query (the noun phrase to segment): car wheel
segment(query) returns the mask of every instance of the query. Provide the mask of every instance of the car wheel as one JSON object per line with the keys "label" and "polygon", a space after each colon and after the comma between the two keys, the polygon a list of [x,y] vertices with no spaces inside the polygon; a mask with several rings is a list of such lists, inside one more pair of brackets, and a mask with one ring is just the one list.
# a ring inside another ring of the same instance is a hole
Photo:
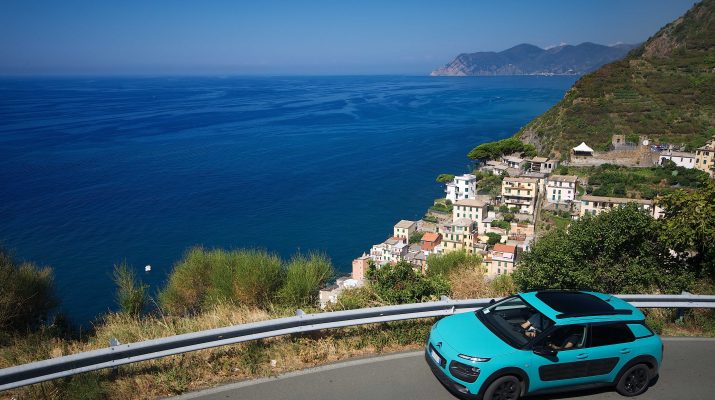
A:
{"label": "car wheel", "polygon": [[508,376],[504,376],[497,379],[491,383],[485,392],[484,400],[515,400],[519,399],[521,392],[521,384],[518,378],[510,375]]}
{"label": "car wheel", "polygon": [[630,397],[639,395],[646,391],[649,385],[650,379],[650,370],[648,366],[644,364],[637,364],[627,370],[621,377],[616,386],[616,389],[618,393],[624,396]]}

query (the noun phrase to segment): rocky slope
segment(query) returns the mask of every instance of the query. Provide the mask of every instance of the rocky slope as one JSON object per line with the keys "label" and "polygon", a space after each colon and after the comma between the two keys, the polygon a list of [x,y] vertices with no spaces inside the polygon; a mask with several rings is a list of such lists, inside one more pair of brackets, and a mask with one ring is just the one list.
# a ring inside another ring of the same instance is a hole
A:
{"label": "rocky slope", "polygon": [[636,45],[623,45],[607,46],[591,43],[583,43],[576,46],[570,45],[563,45],[547,49],[543,49],[530,44],[521,44],[500,52],[479,52],[459,55],[449,64],[432,72],[431,76],[481,76],[504,75],[580,75],[594,70],[604,64],[624,57]]}
{"label": "rocky slope", "polygon": [[604,66],[578,80],[559,103],[521,129],[517,135],[525,142],[535,145],[542,155],[566,155],[570,148],[583,141],[598,150],[607,148],[613,134],[647,135],[657,141],[686,145],[692,148],[702,145],[706,139],[715,134],[715,0],[703,0],[681,17],[664,27],[642,45],[632,51],[623,59]]}

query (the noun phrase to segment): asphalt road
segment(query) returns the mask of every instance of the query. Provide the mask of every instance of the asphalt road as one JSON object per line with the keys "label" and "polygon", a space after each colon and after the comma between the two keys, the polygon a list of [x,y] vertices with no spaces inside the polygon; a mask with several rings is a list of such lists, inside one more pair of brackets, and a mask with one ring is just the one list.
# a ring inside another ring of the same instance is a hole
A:
{"label": "asphalt road", "polygon": [[[280,399],[313,400],[320,399],[355,400],[376,399],[446,400],[455,399],[433,376],[420,351],[343,362],[272,378],[241,382],[200,392],[191,393],[178,397],[183,400],[193,399],[210,400],[243,399]],[[698,400],[710,400],[715,398],[715,339],[666,338],[664,359],[658,382],[637,399],[673,400],[677,399]],[[531,397],[536,400],[557,399],[625,399],[613,391],[599,390],[538,397]]]}

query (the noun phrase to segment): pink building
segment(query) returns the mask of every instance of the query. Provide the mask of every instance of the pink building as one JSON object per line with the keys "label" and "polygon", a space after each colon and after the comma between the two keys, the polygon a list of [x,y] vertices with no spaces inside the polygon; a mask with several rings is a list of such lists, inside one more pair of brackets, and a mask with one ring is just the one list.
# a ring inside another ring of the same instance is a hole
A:
{"label": "pink building", "polygon": [[357,258],[352,261],[352,279],[359,281],[363,281],[364,279],[365,273],[369,265],[369,261],[370,259],[369,255],[364,253],[361,257]]}

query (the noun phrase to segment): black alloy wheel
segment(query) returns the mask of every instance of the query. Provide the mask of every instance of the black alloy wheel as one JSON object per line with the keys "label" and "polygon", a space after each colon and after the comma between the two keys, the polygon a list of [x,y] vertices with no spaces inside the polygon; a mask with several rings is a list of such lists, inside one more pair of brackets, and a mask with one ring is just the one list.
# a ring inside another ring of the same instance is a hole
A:
{"label": "black alloy wheel", "polygon": [[630,397],[642,394],[648,387],[650,379],[650,369],[644,364],[639,364],[632,367],[625,372],[619,381],[617,387],[617,391],[622,395]]}
{"label": "black alloy wheel", "polygon": [[504,376],[494,381],[488,388],[485,393],[484,400],[518,400],[521,392],[521,383],[515,376]]}

